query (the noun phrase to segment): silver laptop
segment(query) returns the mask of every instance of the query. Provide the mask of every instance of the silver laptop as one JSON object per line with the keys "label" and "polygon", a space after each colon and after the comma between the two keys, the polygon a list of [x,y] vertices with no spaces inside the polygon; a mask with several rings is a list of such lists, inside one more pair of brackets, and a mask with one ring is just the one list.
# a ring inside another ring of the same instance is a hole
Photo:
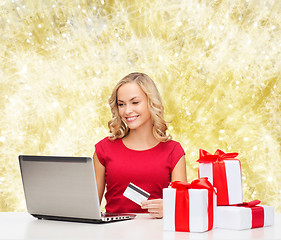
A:
{"label": "silver laptop", "polygon": [[136,214],[115,214],[101,213],[94,169],[93,160],[88,157],[72,157],[50,156],[36,156],[20,155],[19,160],[23,185],[27,207],[27,211],[33,216],[39,219],[59,220],[72,221],[95,223],[100,223],[130,219],[134,218]]}

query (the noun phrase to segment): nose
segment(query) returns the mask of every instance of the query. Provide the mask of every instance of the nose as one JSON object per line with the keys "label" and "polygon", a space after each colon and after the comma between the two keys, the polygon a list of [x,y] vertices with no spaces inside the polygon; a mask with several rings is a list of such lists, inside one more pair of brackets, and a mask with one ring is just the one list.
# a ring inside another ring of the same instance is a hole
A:
{"label": "nose", "polygon": [[132,108],[131,108],[130,104],[127,104],[125,107],[125,114],[128,115],[132,112]]}

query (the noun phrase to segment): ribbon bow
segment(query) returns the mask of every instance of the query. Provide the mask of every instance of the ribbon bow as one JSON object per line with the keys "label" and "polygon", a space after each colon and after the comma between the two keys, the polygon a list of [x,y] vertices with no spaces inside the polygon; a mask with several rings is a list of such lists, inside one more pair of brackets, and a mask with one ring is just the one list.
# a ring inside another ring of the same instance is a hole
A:
{"label": "ribbon bow", "polygon": [[255,206],[261,203],[261,201],[259,200],[254,200],[250,202],[245,202],[238,204],[237,204],[233,206],[246,207],[250,207],[250,208]]}
{"label": "ribbon bow", "polygon": [[203,178],[196,179],[191,182],[192,183],[177,181],[175,181],[171,183],[170,184],[171,187],[179,190],[190,189],[205,189],[214,191],[216,194],[216,191],[212,184],[209,182],[207,177],[201,177]]}
{"label": "ribbon bow", "polygon": [[238,153],[224,153],[222,150],[218,149],[216,151],[214,155],[213,155],[206,151],[202,149],[200,149],[199,152],[199,160],[198,158],[197,162],[202,163],[211,163],[211,162],[227,160],[233,159],[238,156]]}

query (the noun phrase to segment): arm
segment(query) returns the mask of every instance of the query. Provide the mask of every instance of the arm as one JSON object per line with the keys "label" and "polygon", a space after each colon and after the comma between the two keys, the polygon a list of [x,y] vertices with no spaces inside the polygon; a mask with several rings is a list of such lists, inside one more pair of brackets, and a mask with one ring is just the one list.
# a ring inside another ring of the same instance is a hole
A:
{"label": "arm", "polygon": [[[161,199],[152,199],[154,200],[150,200],[144,201],[142,203],[142,208],[144,209],[148,209],[150,216],[157,218],[162,218],[163,216],[163,200]],[[183,155],[178,162],[174,168],[171,175],[171,181],[182,181],[186,182],[187,181],[186,170],[186,165],[185,156]]]}
{"label": "arm", "polygon": [[101,203],[103,195],[105,188],[105,168],[100,162],[98,158],[96,153],[94,153],[93,159],[94,163],[95,173],[96,178],[97,186],[99,197],[99,199],[100,203]]}
{"label": "arm", "polygon": [[185,182],[187,181],[186,166],[185,156],[183,155],[178,162],[174,168],[171,175],[171,182],[176,181],[181,181]]}

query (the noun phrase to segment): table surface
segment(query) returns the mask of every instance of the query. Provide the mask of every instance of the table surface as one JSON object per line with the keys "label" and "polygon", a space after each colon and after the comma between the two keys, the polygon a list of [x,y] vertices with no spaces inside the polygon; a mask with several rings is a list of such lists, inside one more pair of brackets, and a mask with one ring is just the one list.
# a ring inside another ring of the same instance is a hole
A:
{"label": "table surface", "polygon": [[216,228],[210,231],[202,233],[174,232],[163,231],[163,223],[162,219],[154,219],[146,214],[139,214],[135,219],[118,222],[113,222],[105,224],[94,224],[56,221],[44,220],[39,220],[24,212],[20,212],[16,213],[12,212],[0,212],[0,239],[92,239],[90,240],[108,239],[112,240],[117,239],[128,240],[126,239],[135,240],[142,239],[144,240],[151,239],[155,240],[160,239],[164,240],[185,239],[224,239],[281,239],[281,214],[275,214],[275,222],[273,226],[261,228],[238,231],[236,230],[229,230]]}

